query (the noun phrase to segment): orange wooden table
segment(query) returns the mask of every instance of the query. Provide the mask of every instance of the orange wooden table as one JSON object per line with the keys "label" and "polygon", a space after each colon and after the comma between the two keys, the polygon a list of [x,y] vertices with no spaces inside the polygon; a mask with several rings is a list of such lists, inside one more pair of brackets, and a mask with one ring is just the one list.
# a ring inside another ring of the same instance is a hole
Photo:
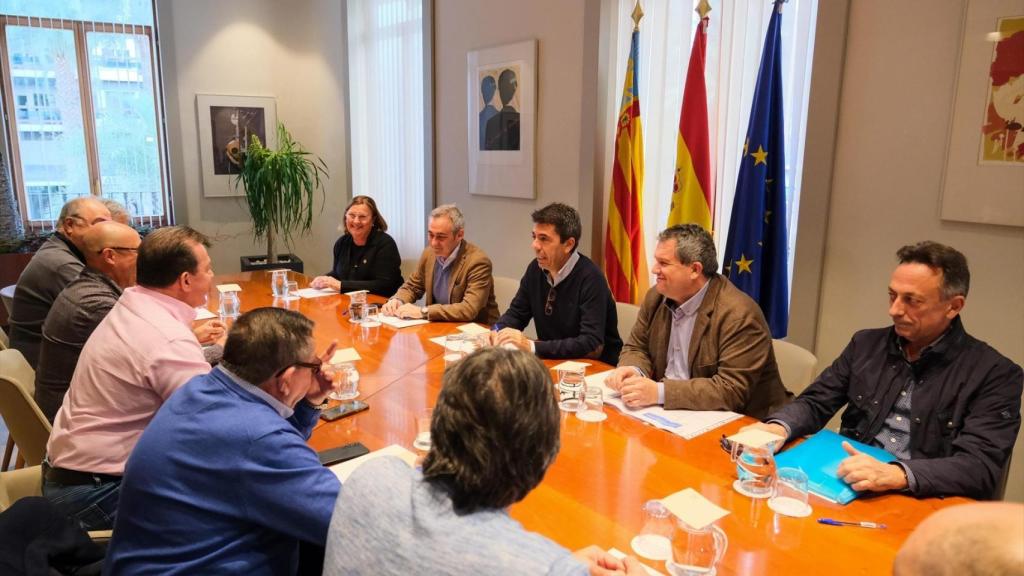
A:
{"label": "orange wooden table", "polygon": [[[800,519],[781,517],[769,509],[766,501],[747,498],[731,490],[736,468],[717,442],[721,434],[731,434],[752,420],[746,417],[687,441],[606,407],[607,420],[589,424],[563,412],[560,452],[541,485],[509,512],[528,529],[545,535],[573,550],[592,544],[630,552],[630,541],[642,526],[642,503],[691,487],[731,513],[717,523],[728,535],[729,547],[719,567],[719,574],[736,574],[889,574],[894,554],[911,530],[933,510],[968,500],[960,498],[918,500],[898,493],[859,499],[843,507],[811,496],[812,516]],[[368,330],[347,321],[348,296],[338,295],[287,303],[271,298],[268,273],[256,272],[217,277],[217,283],[235,282],[243,286],[242,310],[273,305],[293,308],[314,321],[318,349],[337,339],[340,348],[354,346],[362,358],[356,365],[361,375],[360,398],[371,406],[368,411],[330,423],[320,422],[309,443],[317,451],[358,440],[372,450],[396,443],[412,449],[417,413],[435,404],[443,371],[442,348],[428,339],[456,331],[457,323],[434,323],[397,330],[384,326]],[[825,526],[816,522],[817,517],[886,523],[886,530]],[[589,375],[611,367],[597,363],[587,370]],[[216,311],[216,295],[211,291],[209,308]],[[300,289],[306,286],[309,278],[298,276]],[[664,573],[664,564],[647,563]],[[370,301],[383,302],[382,298],[370,297]]]}

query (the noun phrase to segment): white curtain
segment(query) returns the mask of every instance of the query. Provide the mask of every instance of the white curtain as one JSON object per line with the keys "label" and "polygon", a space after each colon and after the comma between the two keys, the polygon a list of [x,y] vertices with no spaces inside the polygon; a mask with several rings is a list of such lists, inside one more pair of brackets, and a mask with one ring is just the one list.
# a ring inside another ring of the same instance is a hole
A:
{"label": "white curtain", "polygon": [[389,225],[389,232],[395,239],[403,258],[417,258],[425,243],[425,174],[424,106],[426,91],[424,75],[423,0],[348,0],[347,6],[348,43],[352,194],[372,196]]}
{"label": "white curtain", "polygon": [[[738,171],[764,39],[773,4],[771,0],[711,0],[706,71],[713,188],[715,192],[714,233],[719,255],[724,251]],[[694,32],[700,19],[694,10],[698,0],[642,0],[642,10],[639,78],[641,111],[645,141],[644,231],[649,261],[652,256],[657,233],[665,227],[670,206],[681,99]],[[814,27],[818,0],[790,0],[784,6],[782,36],[787,185],[790,274],[791,279],[802,168],[804,138],[814,38]],[[609,76],[616,84],[614,104],[607,108],[613,115],[601,120],[614,126],[633,24],[631,16],[636,0],[613,0],[616,10],[611,38],[615,69]],[[605,192],[610,188],[610,170],[606,170]]]}

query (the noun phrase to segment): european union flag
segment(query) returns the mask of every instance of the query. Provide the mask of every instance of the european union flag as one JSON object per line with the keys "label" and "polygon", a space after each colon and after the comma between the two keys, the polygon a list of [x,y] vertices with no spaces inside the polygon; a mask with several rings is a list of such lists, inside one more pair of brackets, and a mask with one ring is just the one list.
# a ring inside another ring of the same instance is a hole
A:
{"label": "european union flag", "polygon": [[732,282],[759,303],[775,339],[785,337],[788,327],[788,282],[787,229],[783,119],[783,89],[781,73],[781,15],[783,0],[776,0],[765,41],[739,174],[724,259],[725,271]]}

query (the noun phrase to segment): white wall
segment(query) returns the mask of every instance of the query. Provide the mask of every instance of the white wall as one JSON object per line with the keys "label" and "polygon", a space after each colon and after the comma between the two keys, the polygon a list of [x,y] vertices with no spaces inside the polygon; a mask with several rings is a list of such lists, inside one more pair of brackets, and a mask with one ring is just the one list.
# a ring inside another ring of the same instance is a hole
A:
{"label": "white wall", "polygon": [[[843,71],[837,147],[827,234],[816,354],[825,364],[838,355],[856,329],[889,324],[886,289],[898,246],[928,238],[951,245],[965,253],[972,271],[971,291],[963,316],[966,330],[1020,364],[1024,364],[1024,229],[940,221],[939,205],[960,40],[962,2],[858,0],[851,3],[845,66]],[[1024,501],[1024,443],[1018,436],[1008,498]]]}
{"label": "white wall", "polygon": [[316,274],[328,270],[332,262],[332,249],[348,194],[343,73],[345,59],[342,3],[329,0],[219,0],[215,2],[196,0],[158,0],[158,10],[176,219],[211,236],[214,243],[211,254],[217,273],[238,272],[239,256],[266,253],[265,244],[254,242],[244,198],[203,198],[195,103],[196,93],[271,96],[277,99],[277,115],[298,142],[324,160],[330,173],[324,210],[315,219],[311,236],[297,240],[294,250],[306,263],[306,272]]}

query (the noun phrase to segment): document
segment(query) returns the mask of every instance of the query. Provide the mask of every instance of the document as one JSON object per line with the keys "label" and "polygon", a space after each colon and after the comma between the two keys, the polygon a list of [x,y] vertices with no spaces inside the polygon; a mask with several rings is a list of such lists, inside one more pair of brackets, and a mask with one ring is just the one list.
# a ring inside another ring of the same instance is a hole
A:
{"label": "document", "polygon": [[458,330],[466,334],[473,335],[490,332],[490,329],[479,324],[473,323],[467,323],[457,327]]}
{"label": "document", "polygon": [[411,467],[415,466],[416,454],[397,444],[394,444],[382,449],[374,451],[354,459],[332,466],[329,468],[339,479],[343,483],[347,480],[354,470],[369,460],[383,456],[394,456],[399,458],[406,462]]}
{"label": "document", "polygon": [[626,415],[639,419],[656,427],[680,436],[686,439],[691,439],[741,417],[741,415],[734,412],[724,411],[665,410],[662,406],[656,405],[638,409],[630,409],[622,402],[619,393],[604,385],[604,379],[609,375],[610,370],[585,377],[586,385],[602,387],[605,404],[611,405]]}
{"label": "document", "polygon": [[393,316],[388,316],[381,314],[378,319],[384,324],[397,329],[419,325],[427,324],[430,322],[425,319],[403,319]]}
{"label": "document", "polygon": [[[621,560],[627,555],[614,547],[607,550],[611,555]],[[664,576],[662,572],[659,572],[651,568],[645,564],[641,563],[647,574],[651,576]]]}
{"label": "document", "polygon": [[218,315],[204,307],[196,307],[196,314],[195,321],[210,319],[218,317]]}
{"label": "document", "polygon": [[337,294],[332,290],[326,289],[304,288],[295,291],[292,293],[302,298],[317,298]]}

